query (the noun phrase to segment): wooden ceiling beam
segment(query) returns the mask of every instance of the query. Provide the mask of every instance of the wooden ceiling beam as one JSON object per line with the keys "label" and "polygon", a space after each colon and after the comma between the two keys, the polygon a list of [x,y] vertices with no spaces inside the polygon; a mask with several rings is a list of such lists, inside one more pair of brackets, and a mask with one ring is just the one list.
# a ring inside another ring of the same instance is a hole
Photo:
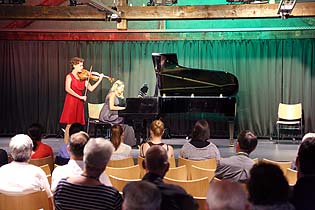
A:
{"label": "wooden ceiling beam", "polygon": [[[195,6],[118,6],[118,12],[120,12],[122,20],[170,20],[219,19],[237,19],[260,18],[273,18],[278,17],[277,12],[278,4],[233,4],[231,5],[217,5]],[[14,5],[0,5],[0,19],[13,20],[77,20],[75,21],[105,20],[108,18],[107,14],[92,7],[87,5],[73,7],[67,6],[36,6]],[[292,13],[291,17],[315,17],[315,2],[307,2],[303,3],[297,3]]]}

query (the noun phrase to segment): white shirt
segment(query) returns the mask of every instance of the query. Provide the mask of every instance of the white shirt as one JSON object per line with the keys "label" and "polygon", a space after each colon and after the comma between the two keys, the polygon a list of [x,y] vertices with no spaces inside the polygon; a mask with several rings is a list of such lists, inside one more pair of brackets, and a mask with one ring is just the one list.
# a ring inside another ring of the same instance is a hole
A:
{"label": "white shirt", "polygon": [[127,158],[131,156],[131,153],[132,149],[129,145],[122,143],[121,143],[117,149],[117,150],[112,153],[111,160],[118,160]]}
{"label": "white shirt", "polygon": [[16,162],[14,161],[1,167],[0,168],[0,193],[8,195],[24,195],[43,190],[45,190],[49,198],[53,196],[53,195],[50,189],[49,183],[45,173],[40,167],[30,164],[26,162]]}
{"label": "white shirt", "polygon": [[[64,178],[71,177],[79,176],[82,174],[84,167],[84,162],[81,160],[74,160],[70,159],[68,163],[68,164],[61,166],[56,167],[53,172],[52,175],[51,191],[54,192],[60,180]],[[108,176],[104,173],[102,173],[99,179],[101,183],[102,183],[107,186],[112,186]]]}

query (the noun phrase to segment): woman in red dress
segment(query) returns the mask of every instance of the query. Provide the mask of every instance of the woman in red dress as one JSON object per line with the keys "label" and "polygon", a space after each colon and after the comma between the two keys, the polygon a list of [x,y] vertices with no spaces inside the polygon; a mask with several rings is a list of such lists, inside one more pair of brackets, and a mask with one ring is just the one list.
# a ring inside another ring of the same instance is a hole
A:
{"label": "woman in red dress", "polygon": [[[85,124],[84,109],[84,103],[87,99],[86,95],[81,94],[85,88],[92,92],[101,82],[105,74],[98,74],[99,78],[97,82],[92,85],[86,80],[80,80],[79,75],[83,70],[83,65],[84,59],[76,57],[71,59],[70,63],[72,70],[66,77],[65,86],[66,96],[65,100],[62,114],[60,120],[60,124],[66,124],[64,139],[65,143],[68,143],[69,136],[68,132],[71,124],[75,123],[79,123],[83,125]],[[93,72],[94,75],[98,73]]]}

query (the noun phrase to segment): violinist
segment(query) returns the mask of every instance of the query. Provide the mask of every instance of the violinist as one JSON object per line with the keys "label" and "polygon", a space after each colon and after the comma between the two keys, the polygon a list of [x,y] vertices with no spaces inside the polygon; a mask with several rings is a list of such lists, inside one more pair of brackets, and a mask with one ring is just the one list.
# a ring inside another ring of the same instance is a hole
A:
{"label": "violinist", "polygon": [[84,59],[77,57],[73,57],[70,61],[70,65],[72,70],[66,77],[65,86],[66,96],[63,109],[60,120],[60,124],[66,124],[64,139],[65,143],[68,143],[69,137],[68,131],[72,123],[79,123],[83,125],[85,124],[84,109],[84,103],[87,99],[86,95],[82,94],[85,88],[91,92],[99,85],[104,77],[104,74],[97,73],[98,80],[92,85],[89,81],[90,81],[89,75],[82,75],[83,70],[83,65]]}

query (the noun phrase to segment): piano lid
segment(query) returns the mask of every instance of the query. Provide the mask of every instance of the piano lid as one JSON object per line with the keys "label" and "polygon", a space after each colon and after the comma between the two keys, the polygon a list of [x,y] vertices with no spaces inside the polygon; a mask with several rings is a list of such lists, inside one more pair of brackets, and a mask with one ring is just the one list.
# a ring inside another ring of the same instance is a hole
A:
{"label": "piano lid", "polygon": [[235,95],[238,91],[238,81],[236,77],[232,74],[224,71],[208,70],[197,69],[189,68],[178,65],[177,55],[174,53],[167,54],[161,53],[152,53],[152,57],[157,81],[157,87],[159,88],[161,96],[165,94],[167,96],[189,96],[193,94],[196,96],[220,96],[222,93],[222,96],[231,96]]}

